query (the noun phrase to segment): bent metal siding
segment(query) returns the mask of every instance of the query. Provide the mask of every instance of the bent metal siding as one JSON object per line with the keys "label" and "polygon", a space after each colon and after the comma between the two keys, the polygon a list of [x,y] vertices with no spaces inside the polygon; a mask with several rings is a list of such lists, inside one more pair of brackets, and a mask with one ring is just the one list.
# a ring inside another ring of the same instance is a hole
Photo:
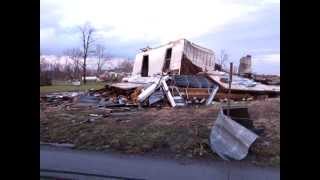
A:
{"label": "bent metal siding", "polygon": [[191,60],[192,63],[197,66],[202,68],[203,71],[208,70],[214,70],[215,58],[214,53],[212,50],[204,48],[188,41],[186,39],[184,46],[184,55],[185,55],[187,59]]}

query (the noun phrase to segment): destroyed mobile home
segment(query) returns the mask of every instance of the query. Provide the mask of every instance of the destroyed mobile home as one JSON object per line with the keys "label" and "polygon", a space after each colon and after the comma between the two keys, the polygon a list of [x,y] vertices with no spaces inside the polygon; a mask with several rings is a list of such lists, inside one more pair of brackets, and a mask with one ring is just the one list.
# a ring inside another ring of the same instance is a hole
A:
{"label": "destroyed mobile home", "polygon": [[[247,56],[240,61],[239,73],[230,73],[215,69],[215,55],[212,50],[199,46],[184,39],[180,39],[161,46],[156,48],[144,48],[136,56],[132,73],[129,77],[123,78],[122,82],[114,83],[108,83],[103,89],[93,90],[89,91],[89,95],[82,93],[75,94],[57,95],[46,96],[46,101],[52,101],[58,103],[64,100],[78,101],[78,104],[90,104],[90,106],[109,108],[121,107],[125,108],[132,107],[168,106],[175,107],[193,105],[210,105],[217,101],[226,101],[227,98],[234,101],[248,101],[256,99],[280,96],[280,79],[268,76],[260,76],[251,74],[251,57]],[[225,107],[221,107],[221,109],[211,131],[210,142],[211,149],[221,157],[226,160],[232,159],[241,160],[247,155],[249,148],[254,141],[263,133],[263,129],[258,129],[253,126],[252,121],[246,112],[238,112],[248,110],[242,107],[227,106],[227,112]]]}
{"label": "destroyed mobile home", "polygon": [[[147,48],[143,49],[136,56],[133,69],[132,76],[125,78],[119,83],[106,84],[105,92],[112,90],[114,92],[124,93],[131,102],[135,104],[139,104],[143,106],[150,106],[158,104],[162,101],[162,105],[167,104],[173,107],[178,106],[184,106],[190,104],[203,104],[210,105],[214,101],[223,101],[227,98],[229,78],[229,73],[215,70],[215,55],[213,51],[194,44],[185,39],[181,39],[156,48]],[[242,73],[232,75],[231,89],[230,99],[235,101],[244,100],[251,100],[259,98],[276,97],[280,95],[280,85],[270,85],[255,81],[256,78],[247,78],[244,76],[250,74],[247,67],[244,75]],[[105,90],[99,90],[100,93]]]}

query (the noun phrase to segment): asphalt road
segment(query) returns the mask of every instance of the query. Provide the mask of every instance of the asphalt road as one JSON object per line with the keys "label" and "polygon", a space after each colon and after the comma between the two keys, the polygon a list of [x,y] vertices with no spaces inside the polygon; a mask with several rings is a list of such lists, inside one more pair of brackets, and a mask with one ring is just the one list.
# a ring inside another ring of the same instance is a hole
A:
{"label": "asphalt road", "polygon": [[280,170],[276,168],[262,167],[258,167],[236,162],[225,162],[221,161],[213,162],[214,161],[206,162],[193,160],[186,163],[182,163],[176,160],[170,159],[150,157],[140,156],[121,155],[112,153],[106,153],[83,151],[76,150],[65,148],[60,148],[42,145],[40,147],[40,176],[45,177],[58,177],[68,179],[137,179],[160,180],[177,180],[181,179],[186,180],[195,180],[199,179],[204,180],[257,180],[276,180],[280,179]]}

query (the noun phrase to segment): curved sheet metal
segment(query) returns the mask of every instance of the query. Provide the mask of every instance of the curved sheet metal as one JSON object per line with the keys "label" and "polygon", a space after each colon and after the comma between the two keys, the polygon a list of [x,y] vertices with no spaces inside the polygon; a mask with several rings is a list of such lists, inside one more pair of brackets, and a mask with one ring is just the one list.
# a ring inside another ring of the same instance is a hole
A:
{"label": "curved sheet metal", "polygon": [[215,152],[222,158],[225,160],[235,159],[236,160],[240,160],[246,157],[248,150],[252,143],[256,140],[258,136],[254,133],[249,130],[233,120],[224,114],[222,109],[221,109],[213,127],[210,136],[210,143],[211,149]]}

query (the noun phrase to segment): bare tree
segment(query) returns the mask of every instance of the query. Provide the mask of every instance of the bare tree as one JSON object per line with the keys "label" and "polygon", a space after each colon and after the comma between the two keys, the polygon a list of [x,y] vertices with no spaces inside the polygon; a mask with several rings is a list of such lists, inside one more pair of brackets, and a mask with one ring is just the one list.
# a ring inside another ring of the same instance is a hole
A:
{"label": "bare tree", "polygon": [[41,57],[41,53],[40,56],[40,75],[41,73],[45,67],[44,66],[46,65],[46,61],[44,57]]}
{"label": "bare tree", "polygon": [[220,68],[225,69],[227,68],[226,65],[229,60],[229,56],[225,50],[223,48],[220,52],[220,54],[218,58],[217,59],[217,63],[222,67]]}
{"label": "bare tree", "polygon": [[96,50],[95,52],[98,59],[97,62],[97,66],[96,75],[100,75],[102,71],[102,67],[103,67],[107,60],[107,58],[105,56],[105,47],[103,45],[97,44],[96,46]]}
{"label": "bare tree", "polygon": [[71,63],[69,62],[65,64],[63,69],[64,79],[67,80],[73,80],[74,78],[73,68]]}
{"label": "bare tree", "polygon": [[54,62],[50,63],[50,68],[52,72],[52,78],[55,79],[60,79],[61,77],[61,64],[59,62],[59,58],[54,60],[52,61]]}
{"label": "bare tree", "polygon": [[50,72],[50,68],[49,70],[50,65],[45,58],[40,56],[40,85],[50,85],[51,83]]}
{"label": "bare tree", "polygon": [[84,66],[83,65],[81,61],[82,54],[80,49],[74,48],[72,49],[70,49],[66,50],[64,54],[70,58],[72,62],[72,64],[70,64],[72,71],[70,71],[68,72],[74,74],[71,76],[73,80],[74,79],[81,79],[80,76],[80,67]]}
{"label": "bare tree", "polygon": [[95,29],[89,24],[87,23],[80,27],[79,26],[80,33],[81,31],[82,49],[83,63],[82,67],[83,71],[83,83],[86,84],[87,65],[86,60],[87,62],[87,58],[93,46],[94,41],[93,34],[95,31]]}
{"label": "bare tree", "polygon": [[46,71],[50,70],[50,63],[48,62],[47,61],[44,57],[40,57],[40,73],[44,71]]}
{"label": "bare tree", "polygon": [[123,61],[123,62],[119,64],[118,69],[122,71],[123,72],[128,73],[132,72],[133,66],[133,61],[127,60]]}

